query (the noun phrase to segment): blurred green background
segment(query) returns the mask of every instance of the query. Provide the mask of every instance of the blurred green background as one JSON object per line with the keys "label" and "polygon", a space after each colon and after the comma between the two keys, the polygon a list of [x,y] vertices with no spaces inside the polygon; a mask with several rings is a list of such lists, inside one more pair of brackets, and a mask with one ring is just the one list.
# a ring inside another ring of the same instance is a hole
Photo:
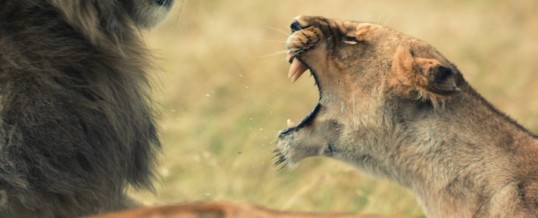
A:
{"label": "blurred green background", "polygon": [[336,0],[330,1],[297,0],[293,1],[229,0],[178,0],[173,13],[157,28],[145,33],[145,38],[154,55],[157,67],[154,71],[155,95],[160,112],[159,123],[164,146],[158,169],[160,177],[156,184],[156,193],[143,192],[136,194],[136,198],[150,204],[167,204],[200,201],[227,201],[259,204],[270,208],[302,211],[395,214],[417,217],[423,216],[413,196],[404,189],[390,182],[373,178],[352,167],[328,158],[311,158],[300,163],[295,169],[283,170],[273,166],[273,151],[277,133],[286,126],[286,120],[300,121],[317,102],[318,94],[312,78],[304,77],[292,85],[287,78],[288,66],[284,43],[289,33],[289,24],[296,15],[321,15],[334,18],[380,23],[429,42],[459,67],[469,82],[493,104],[534,132],[538,131],[538,3],[534,0],[478,0],[440,1],[418,0],[404,1],[374,0]]}

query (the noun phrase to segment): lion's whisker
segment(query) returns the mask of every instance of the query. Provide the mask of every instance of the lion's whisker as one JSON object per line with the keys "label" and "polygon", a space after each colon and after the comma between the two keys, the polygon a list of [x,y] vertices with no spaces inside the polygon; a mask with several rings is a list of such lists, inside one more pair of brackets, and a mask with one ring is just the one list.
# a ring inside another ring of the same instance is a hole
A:
{"label": "lion's whisker", "polygon": [[272,27],[268,26],[269,27],[265,27],[276,32],[284,34],[285,36],[289,36],[290,34],[289,32],[285,31]]}
{"label": "lion's whisker", "polygon": [[382,25],[387,25],[392,19],[395,15],[396,14],[394,14],[390,15],[388,18],[387,17],[383,23],[382,21]]}
{"label": "lion's whisker", "polygon": [[289,51],[286,50],[282,51],[278,51],[263,55],[257,56],[262,58],[269,57],[270,57],[278,55],[284,54],[288,52]]}
{"label": "lion's whisker", "polygon": [[288,41],[284,40],[271,40],[267,39],[269,40],[264,40],[262,41],[272,42],[285,43]]}

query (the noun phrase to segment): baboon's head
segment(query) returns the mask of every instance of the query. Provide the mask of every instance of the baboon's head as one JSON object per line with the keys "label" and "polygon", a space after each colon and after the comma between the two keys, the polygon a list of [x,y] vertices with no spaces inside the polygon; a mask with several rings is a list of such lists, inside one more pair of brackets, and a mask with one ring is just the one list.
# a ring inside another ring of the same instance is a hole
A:
{"label": "baboon's head", "polygon": [[313,76],[319,89],[320,100],[311,113],[297,125],[291,124],[279,134],[277,145],[277,163],[285,162],[290,163],[296,162],[306,157],[317,155],[329,156],[355,163],[368,160],[368,153],[364,152],[364,145],[382,150],[387,138],[399,136],[391,136],[395,127],[395,123],[404,122],[401,117],[407,117],[406,113],[417,115],[423,110],[433,110],[445,100],[459,92],[458,85],[463,78],[456,68],[428,44],[381,25],[361,22],[343,21],[318,17],[298,16],[291,25],[292,33],[287,42],[289,53],[288,59],[291,64],[288,75],[292,82],[296,80],[308,69]]}

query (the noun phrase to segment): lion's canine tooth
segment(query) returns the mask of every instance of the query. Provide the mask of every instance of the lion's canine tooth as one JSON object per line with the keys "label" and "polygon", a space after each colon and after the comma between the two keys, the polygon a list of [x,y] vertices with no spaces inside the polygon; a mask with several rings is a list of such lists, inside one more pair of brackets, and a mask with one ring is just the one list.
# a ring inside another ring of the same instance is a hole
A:
{"label": "lion's canine tooth", "polygon": [[290,128],[294,126],[295,125],[294,122],[291,121],[291,119],[287,119],[287,127]]}
{"label": "lion's canine tooth", "polygon": [[296,81],[308,68],[305,65],[295,58],[293,58],[289,69],[288,76],[292,83]]}

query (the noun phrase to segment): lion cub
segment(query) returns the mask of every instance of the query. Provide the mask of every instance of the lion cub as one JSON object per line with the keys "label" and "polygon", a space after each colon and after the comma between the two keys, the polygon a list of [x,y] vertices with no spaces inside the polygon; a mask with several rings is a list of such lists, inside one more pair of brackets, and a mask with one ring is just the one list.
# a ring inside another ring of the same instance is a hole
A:
{"label": "lion cub", "polygon": [[319,102],[312,112],[296,126],[291,126],[280,133],[277,143],[277,163],[293,163],[310,156],[321,155],[345,161],[373,174],[393,180],[413,191],[429,217],[538,217],[538,140],[536,136],[496,109],[477,93],[464,79],[460,71],[431,45],[383,26],[369,23],[336,20],[319,17],[298,16],[291,25],[292,33],[287,42],[291,66],[288,77],[293,81],[299,78],[306,70],[310,70],[318,86],[320,95]]}

